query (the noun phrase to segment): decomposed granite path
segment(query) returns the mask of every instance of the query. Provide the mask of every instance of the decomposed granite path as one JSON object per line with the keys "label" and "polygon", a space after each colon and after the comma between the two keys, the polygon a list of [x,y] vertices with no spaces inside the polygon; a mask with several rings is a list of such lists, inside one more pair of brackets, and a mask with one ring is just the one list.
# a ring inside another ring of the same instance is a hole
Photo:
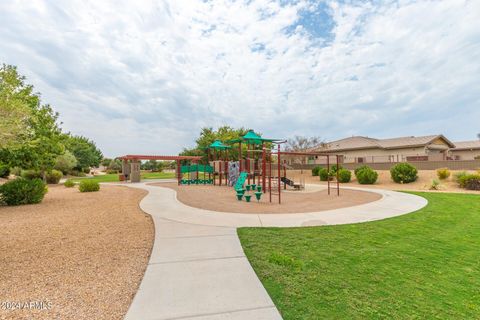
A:
{"label": "decomposed granite path", "polygon": [[223,213],[192,208],[177,201],[175,190],[156,186],[151,186],[144,183],[121,184],[130,187],[139,188],[149,191],[148,195],[140,202],[141,209],[152,216],[155,224],[155,240],[152,252],[143,280],[126,316],[126,320],[183,319],[211,320],[224,319],[281,319],[281,316],[247,260],[236,233],[236,228],[246,226],[275,226],[282,227],[345,224],[377,220],[400,215],[415,211],[425,206],[427,202],[424,198],[413,195],[391,191],[375,189],[363,190],[382,194],[381,200],[357,206],[314,213],[282,214],[257,214]]}

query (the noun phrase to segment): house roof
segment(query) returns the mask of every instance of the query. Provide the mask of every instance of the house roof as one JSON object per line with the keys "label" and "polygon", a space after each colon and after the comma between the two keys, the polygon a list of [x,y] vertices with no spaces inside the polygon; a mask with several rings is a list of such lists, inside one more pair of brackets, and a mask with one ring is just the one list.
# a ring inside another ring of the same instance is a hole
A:
{"label": "house roof", "polygon": [[378,140],[381,147],[387,149],[407,147],[411,147],[428,145],[435,140],[440,138],[445,141],[450,148],[456,147],[455,145],[442,135],[431,135],[427,136],[421,136],[417,137],[413,136],[404,137]]}
{"label": "house roof", "polygon": [[421,136],[417,137],[413,136],[395,138],[385,139],[378,139],[361,136],[354,136],[343,139],[330,142],[326,144],[326,146],[317,148],[316,151],[342,151],[347,150],[370,149],[374,148],[383,149],[392,149],[425,146],[430,144],[437,139],[441,139],[445,141],[447,145],[451,148],[455,147],[455,145],[442,135],[430,135],[428,136]]}
{"label": "house roof", "polygon": [[476,149],[480,149],[480,140],[474,140],[472,141],[467,141],[455,142],[455,148],[450,149],[453,151],[464,150]]}
{"label": "house roof", "polygon": [[351,150],[358,149],[375,148],[379,147],[377,139],[367,137],[359,136],[354,136],[347,138],[338,140],[327,143],[323,148],[318,148],[322,151],[326,149],[334,151],[337,150]]}

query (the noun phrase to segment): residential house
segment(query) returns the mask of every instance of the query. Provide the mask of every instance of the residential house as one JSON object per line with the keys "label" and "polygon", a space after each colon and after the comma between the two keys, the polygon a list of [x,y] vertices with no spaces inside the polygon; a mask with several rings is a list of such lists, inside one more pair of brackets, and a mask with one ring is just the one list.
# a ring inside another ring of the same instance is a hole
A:
{"label": "residential house", "polygon": [[[379,139],[361,136],[354,136],[330,142],[309,150],[313,152],[327,153],[340,155],[340,163],[367,163],[390,162],[421,161],[447,160],[449,154],[449,150],[455,148],[455,144],[450,141],[444,136],[440,134],[418,137],[412,136],[387,139]],[[318,164],[322,164],[326,161],[324,157],[318,156],[304,157],[306,158],[290,157],[286,157],[287,163]]]}
{"label": "residential house", "polygon": [[471,141],[467,141],[455,142],[455,147],[449,150],[449,158],[456,160],[471,160],[480,159],[480,140],[475,140]]}

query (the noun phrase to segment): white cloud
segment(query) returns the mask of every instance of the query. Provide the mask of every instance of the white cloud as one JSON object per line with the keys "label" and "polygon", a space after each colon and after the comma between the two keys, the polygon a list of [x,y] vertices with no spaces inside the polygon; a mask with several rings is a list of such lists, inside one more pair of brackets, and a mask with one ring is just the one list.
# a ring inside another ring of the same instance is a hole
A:
{"label": "white cloud", "polygon": [[480,1],[396,1],[376,3],[364,2],[355,5],[332,1],[326,2],[334,27],[328,40],[312,36],[312,25],[326,26],[320,21],[302,25],[303,13],[317,7],[307,0],[284,5],[274,1],[162,1],[84,1],[52,2],[39,0],[0,3],[0,61],[16,65],[60,113],[66,130],[92,137],[109,156],[131,153],[176,153],[184,146],[191,145],[201,126],[227,125],[253,127],[267,135],[282,138],[295,134],[318,135],[328,139],[357,134],[385,137],[399,135],[443,133],[454,139],[473,139],[478,129],[480,89]]}

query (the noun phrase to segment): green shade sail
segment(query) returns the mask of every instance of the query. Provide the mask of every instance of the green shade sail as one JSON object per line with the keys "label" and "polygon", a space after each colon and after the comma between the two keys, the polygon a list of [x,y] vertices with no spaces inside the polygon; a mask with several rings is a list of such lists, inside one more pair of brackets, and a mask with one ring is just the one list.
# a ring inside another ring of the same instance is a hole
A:
{"label": "green shade sail", "polygon": [[232,147],[224,145],[220,140],[216,140],[211,144],[210,143],[209,148],[211,149],[222,150],[229,149]]}
{"label": "green shade sail", "polygon": [[230,140],[226,141],[229,143],[233,143],[244,142],[250,144],[254,144],[258,145],[263,143],[264,142],[278,142],[283,140],[277,139],[269,139],[263,138],[255,133],[253,130],[249,130],[246,134],[238,139]]}
{"label": "green shade sail", "polygon": [[256,141],[262,141],[262,140],[261,136],[257,135],[253,130],[249,130],[242,138],[244,140],[249,141],[247,140]]}

